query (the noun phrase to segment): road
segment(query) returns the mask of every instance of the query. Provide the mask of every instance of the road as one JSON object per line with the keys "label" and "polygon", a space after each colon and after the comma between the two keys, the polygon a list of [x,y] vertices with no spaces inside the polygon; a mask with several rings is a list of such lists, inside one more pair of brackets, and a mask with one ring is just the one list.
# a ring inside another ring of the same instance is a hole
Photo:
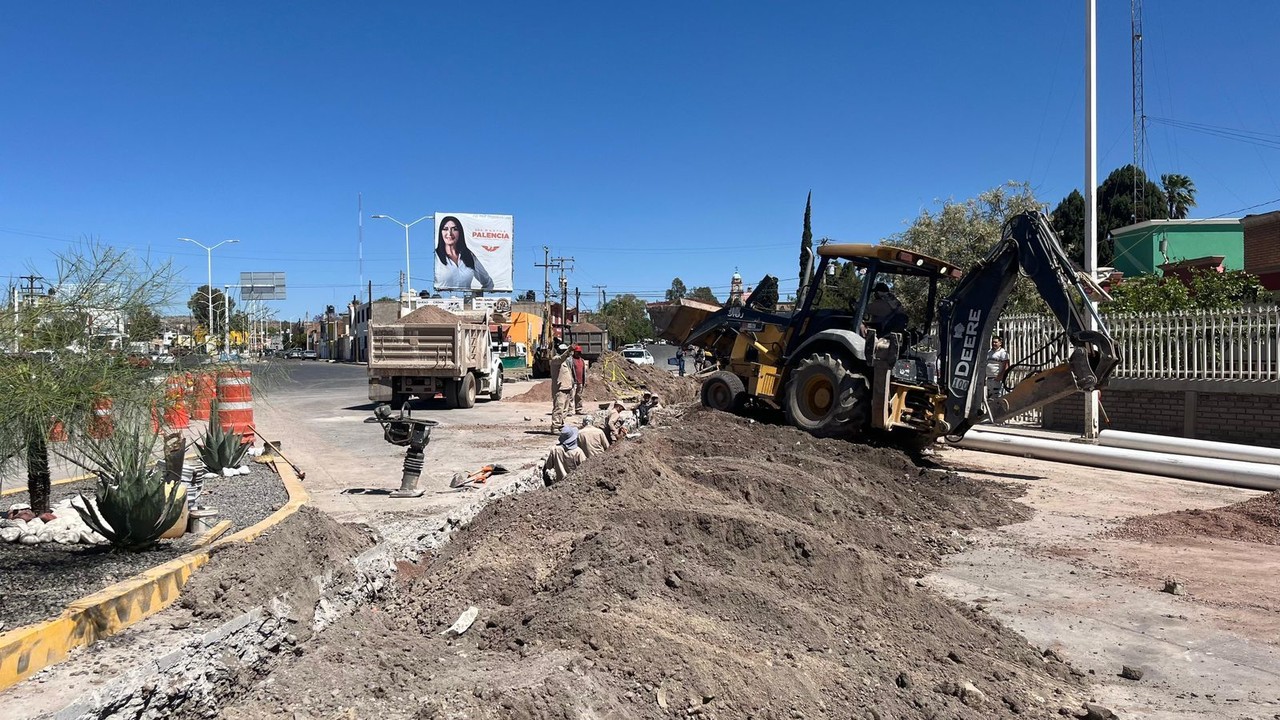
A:
{"label": "road", "polygon": [[[422,498],[393,498],[363,491],[385,492],[399,487],[405,449],[385,442],[380,425],[363,422],[372,416],[375,405],[367,399],[365,367],[358,365],[297,360],[279,360],[255,365],[255,412],[258,426],[265,438],[284,440],[283,454],[303,468],[313,505],[345,522],[365,522],[379,526],[384,515],[397,512],[430,513],[445,512],[460,496],[448,486],[455,472],[474,472],[486,464],[499,463],[514,471],[538,461],[554,441],[547,430],[550,408],[537,404],[492,402],[480,397],[471,409],[447,409],[442,401],[414,401],[413,416],[437,421],[439,425],[432,430],[419,487],[427,491]],[[532,383],[507,383],[505,393],[509,398],[526,390]]]}

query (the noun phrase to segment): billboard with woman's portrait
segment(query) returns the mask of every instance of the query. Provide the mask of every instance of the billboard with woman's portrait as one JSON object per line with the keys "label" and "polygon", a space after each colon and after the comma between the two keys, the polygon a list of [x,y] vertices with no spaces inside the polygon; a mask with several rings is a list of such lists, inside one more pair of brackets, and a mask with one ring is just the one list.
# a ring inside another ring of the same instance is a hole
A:
{"label": "billboard with woman's portrait", "polygon": [[434,290],[511,292],[513,288],[513,243],[514,225],[513,216],[503,215],[437,212],[434,217],[436,230],[434,247],[435,263]]}

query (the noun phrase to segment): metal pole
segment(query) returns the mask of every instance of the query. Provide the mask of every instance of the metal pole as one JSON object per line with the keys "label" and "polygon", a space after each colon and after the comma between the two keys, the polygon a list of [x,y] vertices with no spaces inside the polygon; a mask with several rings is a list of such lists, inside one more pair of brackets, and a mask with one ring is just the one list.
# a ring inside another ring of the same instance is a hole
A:
{"label": "metal pole", "polygon": [[410,266],[410,256],[409,225],[404,225],[405,235],[406,263],[406,280],[405,284],[407,293],[412,294]]}
{"label": "metal pole", "polygon": [[229,285],[224,286],[224,335],[223,354],[229,354]]}
{"label": "metal pole", "polygon": [[213,324],[214,314],[212,298],[212,283],[211,258],[212,248],[206,248],[207,258],[207,281],[206,292],[208,303],[208,313],[207,317],[209,324],[206,340],[206,353],[209,345],[209,339],[213,334]]}
{"label": "metal pole", "polygon": [[[1096,195],[1097,179],[1096,84],[1096,0],[1086,0],[1086,121],[1085,216],[1085,271],[1092,279],[1097,277],[1097,200]],[[1084,419],[1083,438],[1095,442],[1099,433],[1099,395],[1097,390],[1084,393]],[[1089,300],[1090,312],[1086,313],[1086,330],[1097,331],[1096,301]]]}

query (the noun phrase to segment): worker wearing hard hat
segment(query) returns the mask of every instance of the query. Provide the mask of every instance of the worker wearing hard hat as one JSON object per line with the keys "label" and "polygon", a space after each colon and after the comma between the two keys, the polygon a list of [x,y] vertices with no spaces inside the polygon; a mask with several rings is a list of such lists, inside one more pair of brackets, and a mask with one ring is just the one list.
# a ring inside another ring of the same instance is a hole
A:
{"label": "worker wearing hard hat", "polygon": [[568,409],[571,395],[573,391],[573,377],[568,359],[572,351],[566,343],[560,342],[556,347],[557,354],[553,357],[551,363],[552,397],[553,404],[552,413],[552,431],[558,434],[563,426]]}

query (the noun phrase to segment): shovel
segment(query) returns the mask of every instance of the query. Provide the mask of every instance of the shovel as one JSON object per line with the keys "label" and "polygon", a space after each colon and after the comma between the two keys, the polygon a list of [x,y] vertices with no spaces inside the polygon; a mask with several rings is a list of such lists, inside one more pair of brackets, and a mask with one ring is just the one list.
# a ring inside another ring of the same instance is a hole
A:
{"label": "shovel", "polygon": [[484,484],[491,475],[504,474],[510,471],[503,466],[498,464],[490,464],[473,473],[469,474],[462,472],[455,473],[450,483],[450,487],[455,489]]}

